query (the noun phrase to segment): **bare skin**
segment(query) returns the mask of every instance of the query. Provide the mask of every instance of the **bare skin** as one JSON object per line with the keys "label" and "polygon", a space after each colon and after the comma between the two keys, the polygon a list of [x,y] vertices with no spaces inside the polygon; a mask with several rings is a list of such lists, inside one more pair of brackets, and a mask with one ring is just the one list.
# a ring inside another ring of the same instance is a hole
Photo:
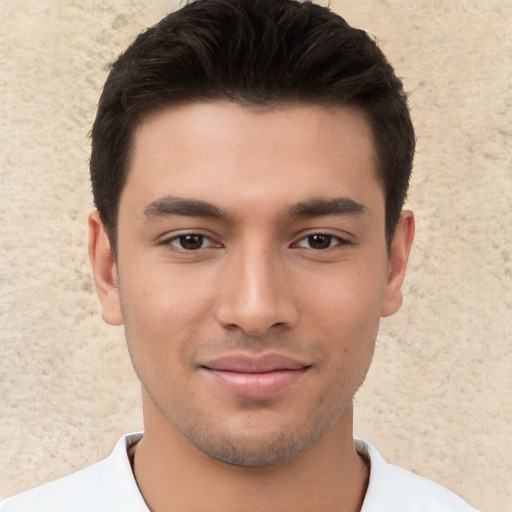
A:
{"label": "bare skin", "polygon": [[[345,433],[332,429],[321,441],[297,459],[277,465],[256,468],[235,466],[222,463],[200,452],[188,443],[178,442],[167,448],[164,458],[160,452],[161,445],[151,441],[167,433],[154,432],[151,436],[146,435],[135,447],[135,475],[143,496],[152,495],[156,498],[149,502],[150,509],[156,511],[164,510],[252,511],[256,510],[275,511],[357,511],[361,508],[368,481],[369,471],[364,462],[356,453],[352,443],[345,454],[340,445],[335,451],[330,447],[343,437],[351,437],[351,432]],[[187,460],[191,457],[201,462],[193,466],[175,462]],[[169,435],[170,440],[178,436]],[[164,475],[157,479],[154,475]]]}
{"label": "bare skin", "polygon": [[369,474],[354,448],[352,433],[352,398],[365,377],[371,360],[380,318],[394,313],[401,306],[401,288],[414,231],[412,212],[403,212],[388,255],[384,233],[384,194],[376,173],[370,131],[362,114],[353,108],[297,105],[263,110],[220,101],[169,108],[150,116],[135,133],[133,159],[119,206],[118,259],[115,263],[98,213],[90,214],[90,253],[105,322],[124,325],[131,358],[142,385],[145,433],[134,452],[134,475],[150,510],[211,511],[359,511],[362,504]]}

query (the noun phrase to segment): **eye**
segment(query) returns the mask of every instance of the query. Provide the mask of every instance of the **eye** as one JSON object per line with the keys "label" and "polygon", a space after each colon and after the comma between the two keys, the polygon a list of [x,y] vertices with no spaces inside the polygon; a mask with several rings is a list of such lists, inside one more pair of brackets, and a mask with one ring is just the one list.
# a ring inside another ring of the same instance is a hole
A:
{"label": "eye", "polygon": [[337,245],[341,245],[347,243],[347,242],[339,237],[332,235],[319,233],[315,233],[308,236],[300,240],[296,245],[297,247],[319,250],[323,250],[328,249]]}
{"label": "eye", "polygon": [[198,251],[198,250],[210,247],[216,247],[219,245],[214,243],[211,239],[204,235],[195,233],[191,233],[189,234],[185,234],[174,237],[164,242],[167,245],[171,246],[171,247],[181,251]]}

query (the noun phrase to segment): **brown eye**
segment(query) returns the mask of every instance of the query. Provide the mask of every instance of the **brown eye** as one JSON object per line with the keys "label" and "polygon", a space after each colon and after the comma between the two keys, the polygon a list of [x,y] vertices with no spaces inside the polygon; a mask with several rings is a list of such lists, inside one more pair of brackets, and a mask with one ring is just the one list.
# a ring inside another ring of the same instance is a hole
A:
{"label": "brown eye", "polygon": [[222,244],[218,243],[208,236],[200,233],[188,232],[190,233],[183,233],[163,240],[159,243],[174,253],[183,255],[206,250],[206,249],[217,248],[221,248]]}
{"label": "brown eye", "polygon": [[339,246],[346,245],[350,243],[348,241],[338,236],[322,233],[314,233],[307,236],[298,241],[294,246],[306,249],[319,250],[324,250]]}
{"label": "brown eye", "polygon": [[177,240],[181,248],[188,251],[192,251],[197,250],[202,248],[204,241],[205,237],[203,235],[193,234],[183,235],[178,237]]}
{"label": "brown eye", "polygon": [[309,247],[319,250],[329,248],[331,245],[333,237],[329,235],[319,234],[315,234],[307,237],[307,240]]}

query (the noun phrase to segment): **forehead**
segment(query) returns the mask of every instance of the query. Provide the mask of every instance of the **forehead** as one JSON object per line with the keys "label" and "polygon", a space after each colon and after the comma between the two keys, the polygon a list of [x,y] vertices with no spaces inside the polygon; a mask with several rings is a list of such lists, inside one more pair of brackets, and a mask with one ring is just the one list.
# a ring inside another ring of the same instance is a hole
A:
{"label": "forehead", "polygon": [[[126,196],[140,201],[140,207],[166,194],[229,204],[253,200],[281,202],[283,206],[306,200],[312,197],[347,196],[359,201],[381,201],[382,192],[376,171],[374,150],[369,126],[362,112],[352,106],[330,107],[315,105],[285,105],[270,109],[266,107],[248,107],[225,101],[195,103],[171,107],[154,113],[147,117],[134,133],[132,158],[126,186],[121,197],[121,206]],[[373,200],[364,190],[375,192]]]}

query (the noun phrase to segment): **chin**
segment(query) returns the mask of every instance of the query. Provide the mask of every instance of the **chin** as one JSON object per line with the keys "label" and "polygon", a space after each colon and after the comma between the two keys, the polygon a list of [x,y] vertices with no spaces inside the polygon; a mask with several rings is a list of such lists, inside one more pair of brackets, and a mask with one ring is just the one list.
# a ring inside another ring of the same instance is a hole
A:
{"label": "chin", "polygon": [[290,461],[300,456],[309,446],[300,445],[284,440],[280,443],[272,442],[268,442],[264,443],[244,442],[233,443],[228,441],[221,444],[217,441],[214,446],[210,445],[197,446],[203,453],[220,462],[234,466],[253,467],[261,467],[270,466]]}
{"label": "chin", "polygon": [[270,466],[290,461],[297,458],[307,451],[321,439],[332,426],[333,422],[326,422],[315,425],[305,425],[293,428],[282,428],[278,430],[258,429],[249,433],[247,427],[234,430],[209,428],[195,429],[186,433],[186,437],[199,450],[213,459],[230,465],[248,467],[259,467]]}

